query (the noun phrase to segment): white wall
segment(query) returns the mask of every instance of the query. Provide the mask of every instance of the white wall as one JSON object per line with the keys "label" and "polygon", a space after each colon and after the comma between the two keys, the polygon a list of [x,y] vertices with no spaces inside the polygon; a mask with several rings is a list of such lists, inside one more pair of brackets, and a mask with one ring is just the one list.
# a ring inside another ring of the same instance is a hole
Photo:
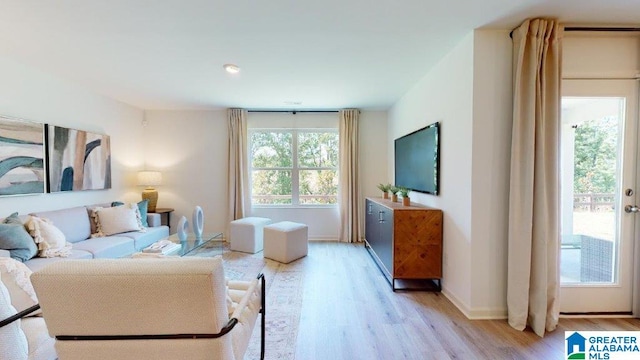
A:
{"label": "white wall", "polygon": [[[226,197],[228,148],[226,110],[217,111],[147,111],[146,116],[145,139],[146,168],[163,171],[163,185],[159,187],[158,207],[170,207],[176,210],[172,216],[172,225],[175,226],[180,216],[185,216],[190,220],[194,205],[202,206],[205,217],[205,231],[225,231],[227,218]],[[363,111],[360,116],[361,171],[363,182],[363,196],[377,195],[376,183],[386,181],[386,112],[369,112]],[[286,220],[303,222],[309,225],[309,238],[315,240],[336,240],[339,232],[338,208],[311,209],[307,208],[284,209],[256,208],[250,211],[250,215],[268,217],[276,221]],[[256,122],[278,119],[292,126],[298,123],[307,123],[311,127],[317,127],[318,115],[301,113],[295,115],[284,113],[249,113],[249,122],[254,127],[259,127]],[[330,115],[333,119],[337,125],[337,114]]]}
{"label": "white wall", "polygon": [[473,65],[473,54],[474,38],[472,32],[463,38],[437,65],[391,108],[389,116],[389,176],[393,180],[393,140],[408,133],[435,122],[441,122],[440,135],[440,194],[436,196],[412,192],[410,196],[413,201],[442,210],[444,214],[443,227],[443,292],[457,304],[467,307],[471,302],[470,274],[471,270],[471,211],[472,167]]}
{"label": "white wall", "polygon": [[[506,276],[507,222],[511,125],[511,44],[507,31],[477,30],[466,36],[422,79],[391,108],[389,119],[389,145],[398,137],[436,121],[441,121],[440,196],[414,193],[410,194],[413,201],[444,210],[443,292],[469,318],[487,318],[504,317],[506,313]],[[393,146],[389,150],[389,158],[393,159]],[[392,160],[388,172],[393,173]]]}
{"label": "white wall", "polygon": [[498,318],[506,316],[507,249],[509,182],[511,145],[512,103],[512,44],[508,31],[483,30],[474,32],[474,79],[472,169],[472,230],[471,255],[471,300],[467,315],[472,318]]}
{"label": "white wall", "polygon": [[142,163],[141,124],[143,112],[138,109],[88,91],[77,85],[0,56],[0,78],[2,82],[0,89],[0,114],[41,123],[46,123],[110,135],[112,156],[112,189],[26,196],[0,197],[0,217],[4,217],[15,211],[24,214],[35,211],[50,210],[73,206],[105,202],[114,200],[133,201],[139,200],[139,193],[135,186],[134,173]]}
{"label": "white wall", "polygon": [[186,216],[190,224],[195,205],[203,208],[205,232],[224,231],[227,217],[227,178],[228,136],[226,110],[210,111],[148,111],[144,112],[147,124],[144,128],[145,135],[144,150],[147,170],[161,170],[163,177],[163,184],[157,188],[159,194],[158,207],[174,208],[175,212],[171,216],[172,233],[176,232],[176,226],[181,216]]}

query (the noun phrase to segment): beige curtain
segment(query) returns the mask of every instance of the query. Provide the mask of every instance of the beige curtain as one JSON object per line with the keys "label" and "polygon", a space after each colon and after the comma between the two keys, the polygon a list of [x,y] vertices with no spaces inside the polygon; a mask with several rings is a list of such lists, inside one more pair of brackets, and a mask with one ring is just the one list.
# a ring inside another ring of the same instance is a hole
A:
{"label": "beige curtain", "polygon": [[340,227],[340,236],[339,240],[343,242],[357,242],[362,241],[360,226],[361,220],[360,209],[362,208],[360,192],[358,164],[358,132],[359,110],[355,109],[347,109],[339,111],[339,193]]}
{"label": "beige curtain", "polygon": [[526,21],[513,32],[513,67],[514,91],[510,186],[508,247],[508,287],[507,300],[509,325],[522,331],[528,324],[538,336],[544,336],[545,331],[553,331],[557,326],[559,314],[559,301],[560,183],[559,167],[560,159],[560,123],[561,41],[563,29],[556,20],[534,19]]}
{"label": "beige curtain", "polygon": [[242,109],[228,109],[228,143],[229,147],[228,170],[228,223],[236,219],[245,217],[250,206],[248,176],[247,135],[247,111]]}

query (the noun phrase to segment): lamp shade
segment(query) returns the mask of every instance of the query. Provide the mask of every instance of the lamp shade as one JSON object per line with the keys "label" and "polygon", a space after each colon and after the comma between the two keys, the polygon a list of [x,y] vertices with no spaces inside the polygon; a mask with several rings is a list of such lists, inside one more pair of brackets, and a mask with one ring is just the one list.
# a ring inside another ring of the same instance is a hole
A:
{"label": "lamp shade", "polygon": [[138,185],[151,187],[161,185],[162,181],[162,176],[160,172],[156,171],[139,171],[138,174]]}

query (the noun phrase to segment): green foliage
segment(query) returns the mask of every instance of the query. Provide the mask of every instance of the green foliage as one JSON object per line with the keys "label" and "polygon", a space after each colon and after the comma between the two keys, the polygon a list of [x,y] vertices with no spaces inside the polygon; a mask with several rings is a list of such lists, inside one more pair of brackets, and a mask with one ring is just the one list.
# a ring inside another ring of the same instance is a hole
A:
{"label": "green foliage", "polygon": [[338,167],[338,134],[333,132],[300,132],[298,135],[298,158],[300,167]]}
{"label": "green foliage", "polygon": [[[311,131],[276,131],[252,132],[251,136],[252,180],[252,195],[254,204],[293,204],[293,189],[294,177],[298,176],[298,191],[300,204],[337,204],[338,180],[337,172],[338,160],[338,136],[337,132]],[[297,143],[297,168],[293,162],[293,145]],[[296,133],[298,138],[293,139]]]}
{"label": "green foliage", "polygon": [[397,194],[400,189],[401,188],[394,186],[396,185],[392,185],[389,190],[392,194]]}
{"label": "green foliage", "polygon": [[388,192],[390,190],[391,186],[392,185],[388,183],[386,184],[383,184],[381,183],[377,185],[377,188],[383,192]]}
{"label": "green foliage", "polygon": [[407,198],[410,191],[411,190],[405,187],[400,187],[398,191],[395,193],[397,194],[403,197],[403,198]]}
{"label": "green foliage", "polygon": [[604,118],[586,121],[578,126],[575,132],[575,150],[574,187],[574,193],[614,193],[616,186],[616,166],[618,131],[618,123],[617,118],[607,117]]}
{"label": "green foliage", "polygon": [[253,132],[251,136],[251,149],[250,154],[254,168],[272,168],[276,167],[283,168],[292,168],[292,134],[285,132]]}

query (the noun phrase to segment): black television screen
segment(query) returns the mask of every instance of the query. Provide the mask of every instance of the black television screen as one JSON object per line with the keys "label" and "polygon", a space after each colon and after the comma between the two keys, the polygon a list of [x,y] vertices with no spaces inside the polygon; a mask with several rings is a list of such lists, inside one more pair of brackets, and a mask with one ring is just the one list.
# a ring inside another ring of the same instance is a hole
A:
{"label": "black television screen", "polygon": [[405,187],[415,191],[437,195],[439,191],[439,123],[434,123],[416,131],[395,140],[395,185],[399,187]]}

